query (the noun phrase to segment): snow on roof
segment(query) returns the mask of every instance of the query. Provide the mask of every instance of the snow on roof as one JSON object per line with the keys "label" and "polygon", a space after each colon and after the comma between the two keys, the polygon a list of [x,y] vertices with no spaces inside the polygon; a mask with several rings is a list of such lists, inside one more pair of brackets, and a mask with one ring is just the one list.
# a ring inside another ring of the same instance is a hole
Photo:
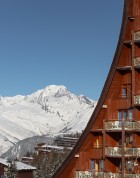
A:
{"label": "snow on roof", "polygon": [[64,147],[51,145],[44,144],[42,147],[43,148],[47,148],[60,149],[64,149]]}
{"label": "snow on roof", "polygon": [[2,164],[6,166],[10,165],[9,164],[7,160],[5,159],[0,158],[0,164]]}
{"label": "snow on roof", "polygon": [[80,138],[72,137],[61,137],[59,138],[65,139],[74,140],[78,140]]}
{"label": "snow on roof", "polygon": [[22,157],[22,159],[29,159],[33,160],[33,157]]}
{"label": "snow on roof", "polygon": [[36,167],[34,167],[30,165],[28,165],[24,163],[16,161],[16,163],[15,161],[17,171],[24,170],[36,170]]}
{"label": "snow on roof", "polygon": [[[28,165],[24,163],[17,161],[15,161],[15,164],[17,171],[24,170],[36,170],[36,167],[34,167],[30,165]],[[10,165],[10,162],[9,164],[8,160],[0,158],[0,164],[2,164],[6,166]]]}
{"label": "snow on roof", "polygon": [[39,149],[38,150],[38,151],[49,152],[51,152],[51,150]]}

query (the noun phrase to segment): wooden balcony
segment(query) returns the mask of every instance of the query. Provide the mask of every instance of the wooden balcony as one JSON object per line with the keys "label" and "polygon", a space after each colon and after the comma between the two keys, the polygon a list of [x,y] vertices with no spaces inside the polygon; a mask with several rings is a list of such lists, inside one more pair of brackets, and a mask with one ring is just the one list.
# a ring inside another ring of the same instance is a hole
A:
{"label": "wooden balcony", "polygon": [[[106,147],[105,150],[105,154],[106,156],[115,157],[121,157],[122,155],[122,148],[116,147]],[[140,157],[140,148],[126,148],[128,147],[124,148],[124,156],[127,157]]]}
{"label": "wooden balcony", "polygon": [[134,104],[140,106],[140,95],[136,95],[138,96],[134,96]]}
{"label": "wooden balcony", "polygon": [[88,171],[84,170],[86,171],[76,171],[76,175],[75,178],[95,178],[93,177],[98,178],[104,178],[104,173],[103,172],[93,171]]}
{"label": "wooden balcony", "polygon": [[122,174],[109,172],[105,172],[104,174],[104,178],[122,178]]}
{"label": "wooden balcony", "polygon": [[[103,172],[89,171],[76,171],[76,175],[75,178],[122,178],[122,174],[118,173],[108,172]],[[133,174],[129,173],[125,173],[124,176],[126,178],[140,178],[140,173],[135,173]]]}
{"label": "wooden balcony", "polygon": [[[122,178],[122,174],[109,172],[110,173],[104,173],[104,178]],[[140,174],[138,173],[136,174],[124,174],[124,178],[140,178]]]}
{"label": "wooden balcony", "polygon": [[109,131],[114,130],[122,130],[122,122],[120,121],[106,121],[105,124],[105,130]]}
{"label": "wooden balcony", "polygon": [[106,156],[117,157],[121,157],[122,155],[122,148],[116,147],[105,147],[105,154]]}
{"label": "wooden balcony", "polygon": [[76,175],[75,178],[93,178],[93,172],[87,171],[76,171]]}
{"label": "wooden balcony", "polygon": [[125,156],[129,156],[127,157],[132,156],[140,157],[140,148],[125,148],[124,152],[125,150]]}
{"label": "wooden balcony", "polygon": [[[106,121],[105,124],[105,130],[108,131],[122,131],[122,121]],[[140,121],[125,121],[124,124],[124,128],[127,132],[127,130],[130,131],[128,130],[133,131],[140,131]]]}
{"label": "wooden balcony", "polygon": [[138,173],[136,174],[125,174],[125,178],[140,178],[140,174]]}
{"label": "wooden balcony", "polygon": [[76,171],[76,175],[75,178],[122,178],[122,175],[118,173],[106,172],[102,172],[98,171],[100,172],[94,171]]}
{"label": "wooden balcony", "polygon": [[140,31],[138,31],[134,33],[134,42],[140,44]]}
{"label": "wooden balcony", "polygon": [[136,57],[138,58],[134,58],[134,67],[136,68],[140,68],[140,57]]}

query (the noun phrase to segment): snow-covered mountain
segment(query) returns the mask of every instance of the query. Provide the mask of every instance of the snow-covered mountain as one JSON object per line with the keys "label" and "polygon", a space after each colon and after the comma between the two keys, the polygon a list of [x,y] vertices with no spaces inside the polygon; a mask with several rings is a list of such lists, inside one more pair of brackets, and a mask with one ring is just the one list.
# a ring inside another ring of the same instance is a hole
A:
{"label": "snow-covered mountain", "polygon": [[81,132],[85,127],[95,107],[97,102],[90,99],[82,95],[78,96],[69,92],[65,86],[51,85],[30,95],[24,96],[20,96],[20,95],[12,97],[0,97],[0,155],[7,150],[12,146],[18,141],[23,139],[37,135],[44,135],[49,134],[53,135],[61,133],[71,133],[76,131]]}
{"label": "snow-covered mountain", "polygon": [[16,144],[3,154],[2,153],[1,157],[9,160],[15,160],[16,158],[20,160],[24,156],[28,153],[34,153],[35,151],[35,147],[37,144],[38,143],[46,143],[50,145],[54,144],[54,138],[46,136],[33,136],[17,142]]}

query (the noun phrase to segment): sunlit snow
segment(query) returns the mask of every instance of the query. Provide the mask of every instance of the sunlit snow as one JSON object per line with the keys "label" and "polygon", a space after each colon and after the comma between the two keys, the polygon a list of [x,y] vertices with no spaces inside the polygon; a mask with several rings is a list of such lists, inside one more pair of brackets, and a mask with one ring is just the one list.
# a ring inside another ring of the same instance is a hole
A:
{"label": "sunlit snow", "polygon": [[0,126],[1,124],[0,131],[0,154],[4,152],[18,141],[35,135],[57,134],[63,132],[81,132],[85,127],[96,105],[96,102],[83,96],[84,95],[77,96],[69,92],[65,86],[61,86],[51,85],[30,95],[26,96],[20,96],[20,95],[13,97],[0,97]]}

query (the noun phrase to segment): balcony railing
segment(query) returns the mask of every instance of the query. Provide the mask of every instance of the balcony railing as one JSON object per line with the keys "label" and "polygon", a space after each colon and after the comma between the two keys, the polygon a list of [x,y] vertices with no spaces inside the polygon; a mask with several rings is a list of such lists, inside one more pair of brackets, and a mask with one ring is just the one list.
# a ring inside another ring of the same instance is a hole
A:
{"label": "balcony railing", "polygon": [[93,171],[76,171],[76,178],[95,178],[93,177],[100,178],[104,178],[104,173],[103,172]]}
{"label": "balcony railing", "polygon": [[[105,150],[105,154],[106,156],[121,157],[122,155],[122,148],[116,147],[106,147]],[[140,157],[140,148],[124,148],[124,154],[125,156],[129,156]]]}
{"label": "balcony railing", "polygon": [[140,105],[140,95],[136,95],[138,96],[134,96],[134,104],[136,105]]}
{"label": "balcony railing", "polygon": [[140,174],[125,174],[125,176],[123,177],[128,178],[140,178]]}
{"label": "balcony railing", "polygon": [[122,156],[122,148],[116,147],[106,147],[105,150],[105,155],[108,156],[113,156],[118,157]]}
{"label": "balcony railing", "polygon": [[107,172],[103,172],[91,171],[76,171],[76,177],[74,178],[122,178],[122,175],[118,173]]}
{"label": "balcony railing", "polygon": [[[122,178],[122,174],[110,172],[103,172],[89,171],[76,171],[76,175],[75,178]],[[131,174],[125,173],[124,176],[124,178],[140,178],[140,174],[138,173]]]}
{"label": "balcony railing", "polygon": [[134,66],[136,67],[140,67],[140,57],[136,58],[134,58]]}
{"label": "balcony railing", "polygon": [[122,178],[122,175],[118,173],[106,172],[104,174],[104,178]]}
{"label": "balcony railing", "polygon": [[122,128],[122,122],[118,121],[106,121],[105,124],[105,130],[121,130]]}
{"label": "balcony railing", "polygon": [[138,31],[134,33],[134,41],[136,42],[140,42],[140,31]]}
{"label": "balcony railing", "polygon": [[[112,130],[122,130],[122,121],[106,121],[105,124],[105,130],[109,130],[107,131]],[[140,132],[140,121],[124,121],[124,129],[127,130],[139,130]]]}
{"label": "balcony railing", "polygon": [[135,156],[140,157],[140,148],[126,148],[124,149],[125,153],[125,156]]}

